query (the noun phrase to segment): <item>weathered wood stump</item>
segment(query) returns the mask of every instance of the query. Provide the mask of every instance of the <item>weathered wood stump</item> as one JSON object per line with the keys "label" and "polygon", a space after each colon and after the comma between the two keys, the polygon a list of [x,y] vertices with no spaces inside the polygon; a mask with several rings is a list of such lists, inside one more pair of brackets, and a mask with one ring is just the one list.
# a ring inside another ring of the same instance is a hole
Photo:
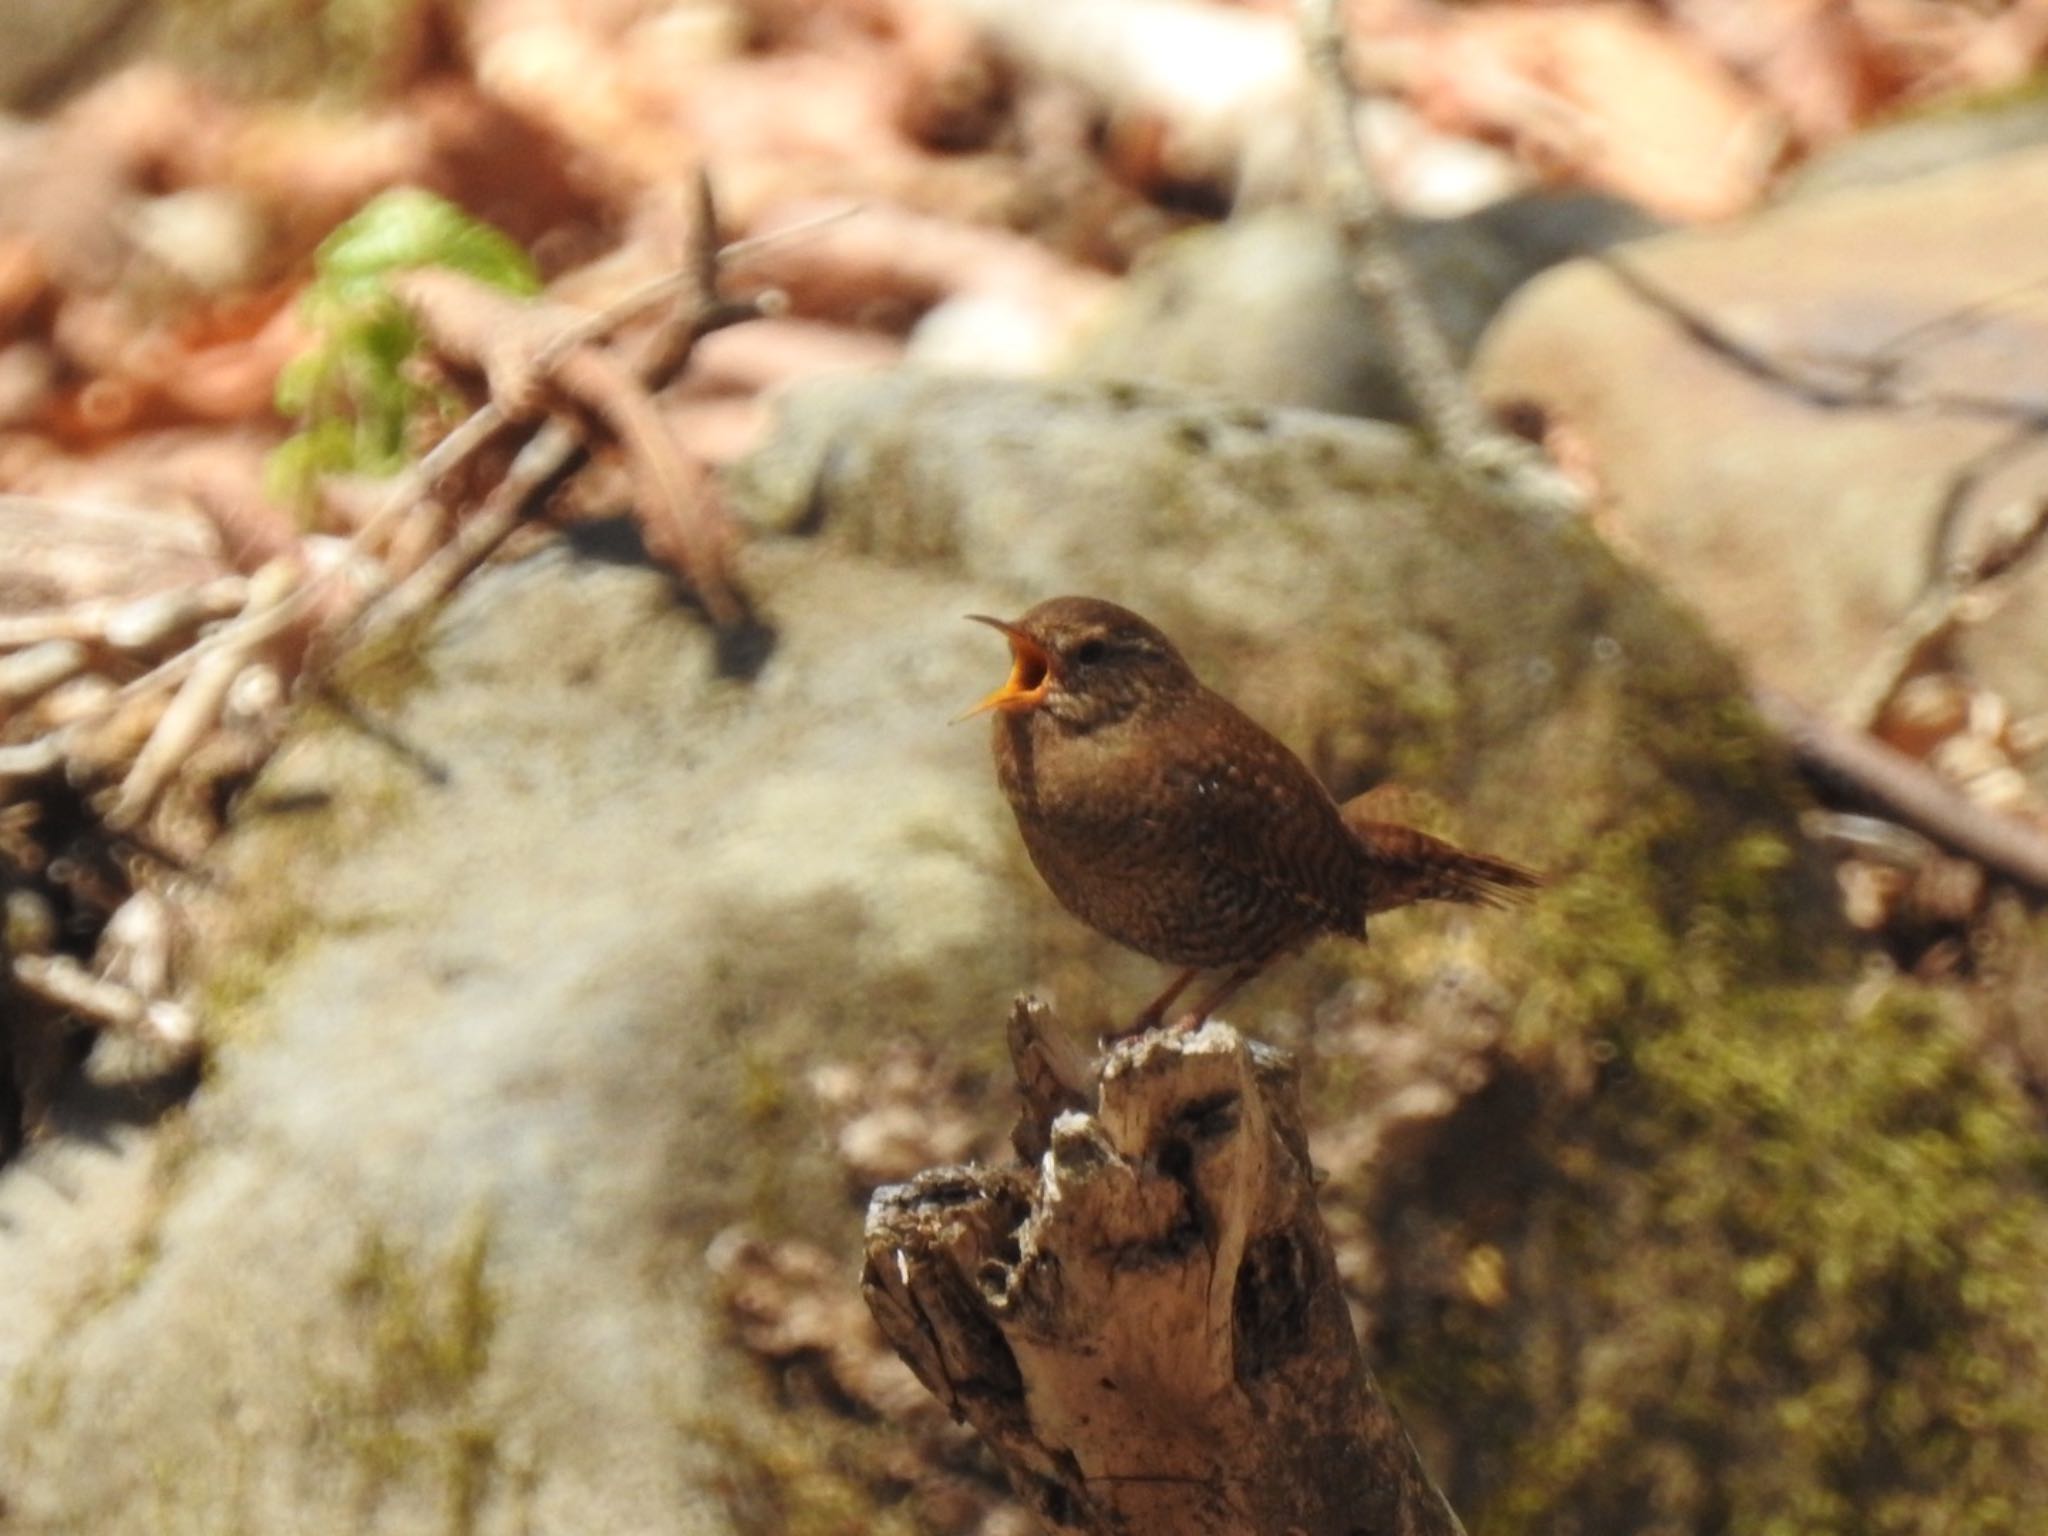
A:
{"label": "weathered wood stump", "polygon": [[883,1331],[929,1390],[992,1445],[1021,1496],[1051,1531],[1128,1536],[1463,1536],[1361,1358],[1318,1213],[1291,1058],[1213,1022],[1191,1032],[1158,1031],[1116,1044],[1090,1070],[1037,1003],[1022,1000],[1009,1037],[1026,1106],[1014,1139],[1025,1162],[1001,1169],[941,1168],[877,1192],[867,1213],[864,1294]]}

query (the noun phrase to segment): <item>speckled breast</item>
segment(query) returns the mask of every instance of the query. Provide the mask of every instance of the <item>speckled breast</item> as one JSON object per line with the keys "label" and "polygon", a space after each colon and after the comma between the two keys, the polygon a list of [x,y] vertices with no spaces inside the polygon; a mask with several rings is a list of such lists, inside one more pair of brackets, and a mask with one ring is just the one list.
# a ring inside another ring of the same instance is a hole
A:
{"label": "speckled breast", "polygon": [[[1063,739],[1007,722],[997,730],[996,765],[1029,855],[1054,894],[1069,911],[1098,931],[1148,956],[1177,965],[1223,967],[1271,957],[1332,926],[1362,927],[1362,909],[1344,899],[1341,871],[1331,870],[1328,895],[1282,873],[1290,861],[1281,846],[1246,847],[1247,839],[1286,838],[1289,806],[1281,804],[1249,822],[1215,773],[1175,752],[1143,751],[1114,738]],[[1320,839],[1331,835],[1319,822],[1311,831]]]}

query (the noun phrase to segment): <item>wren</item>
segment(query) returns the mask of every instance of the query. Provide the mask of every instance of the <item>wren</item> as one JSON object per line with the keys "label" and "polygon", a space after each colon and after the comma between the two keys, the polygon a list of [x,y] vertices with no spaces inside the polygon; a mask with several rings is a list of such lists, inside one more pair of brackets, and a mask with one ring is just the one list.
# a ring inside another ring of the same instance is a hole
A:
{"label": "wren", "polygon": [[1360,798],[1341,806],[1285,744],[1200,681],[1167,636],[1136,613],[1107,601],[1070,595],[1042,602],[1014,621],[968,615],[1003,632],[1011,648],[1010,678],[968,714],[993,712],[995,768],[1032,862],[1062,906],[1089,926],[1133,950],[1181,969],[1124,1034],[1151,1028],[1202,971],[1220,970],[1222,979],[1180,1024],[1197,1025],[1261,972],[1325,932],[1364,941],[1368,915],[1427,900],[1501,906],[1539,887],[1541,877],[1506,860],[1467,851],[1414,828],[1373,819]]}

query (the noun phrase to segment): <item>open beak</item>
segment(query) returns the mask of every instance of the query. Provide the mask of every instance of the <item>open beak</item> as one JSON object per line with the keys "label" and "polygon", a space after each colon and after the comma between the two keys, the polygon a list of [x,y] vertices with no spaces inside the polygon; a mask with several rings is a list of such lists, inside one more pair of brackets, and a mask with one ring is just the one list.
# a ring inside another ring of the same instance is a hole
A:
{"label": "open beak", "polygon": [[965,617],[1001,631],[1009,641],[1012,655],[1012,672],[1005,684],[955,720],[957,723],[990,710],[999,710],[1012,713],[1030,710],[1042,702],[1052,680],[1052,662],[1049,652],[1015,624],[985,615],[971,614]]}

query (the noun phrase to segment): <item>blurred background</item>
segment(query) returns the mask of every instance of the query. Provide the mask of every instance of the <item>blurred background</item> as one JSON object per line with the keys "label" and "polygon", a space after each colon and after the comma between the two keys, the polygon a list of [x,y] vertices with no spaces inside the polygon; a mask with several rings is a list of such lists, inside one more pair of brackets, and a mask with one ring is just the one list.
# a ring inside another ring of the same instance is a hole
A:
{"label": "blurred background", "polygon": [[1392,239],[1489,419],[1547,453],[1583,505],[1554,525],[1488,498],[1422,446],[1400,349],[1356,283],[1294,8],[1268,0],[13,0],[0,21],[0,1531],[1025,1533],[993,1462],[887,1352],[856,1291],[868,1194],[928,1166],[1009,1155],[1008,1000],[1037,991],[1084,1041],[1128,1018],[1158,978],[1060,912],[1028,868],[975,725],[945,724],[1003,678],[1002,646],[958,617],[1085,591],[1139,608],[1344,795],[1396,785],[1403,819],[1546,870],[1552,886],[1525,912],[1402,912],[1273,974],[1232,1006],[1233,1022],[1300,1055],[1325,1216],[1366,1353],[1474,1536],[1987,1536],[2048,1530],[2048,928],[2048,6],[2032,0],[1362,0],[1340,7],[1354,94],[1340,101],[1394,214]]}

